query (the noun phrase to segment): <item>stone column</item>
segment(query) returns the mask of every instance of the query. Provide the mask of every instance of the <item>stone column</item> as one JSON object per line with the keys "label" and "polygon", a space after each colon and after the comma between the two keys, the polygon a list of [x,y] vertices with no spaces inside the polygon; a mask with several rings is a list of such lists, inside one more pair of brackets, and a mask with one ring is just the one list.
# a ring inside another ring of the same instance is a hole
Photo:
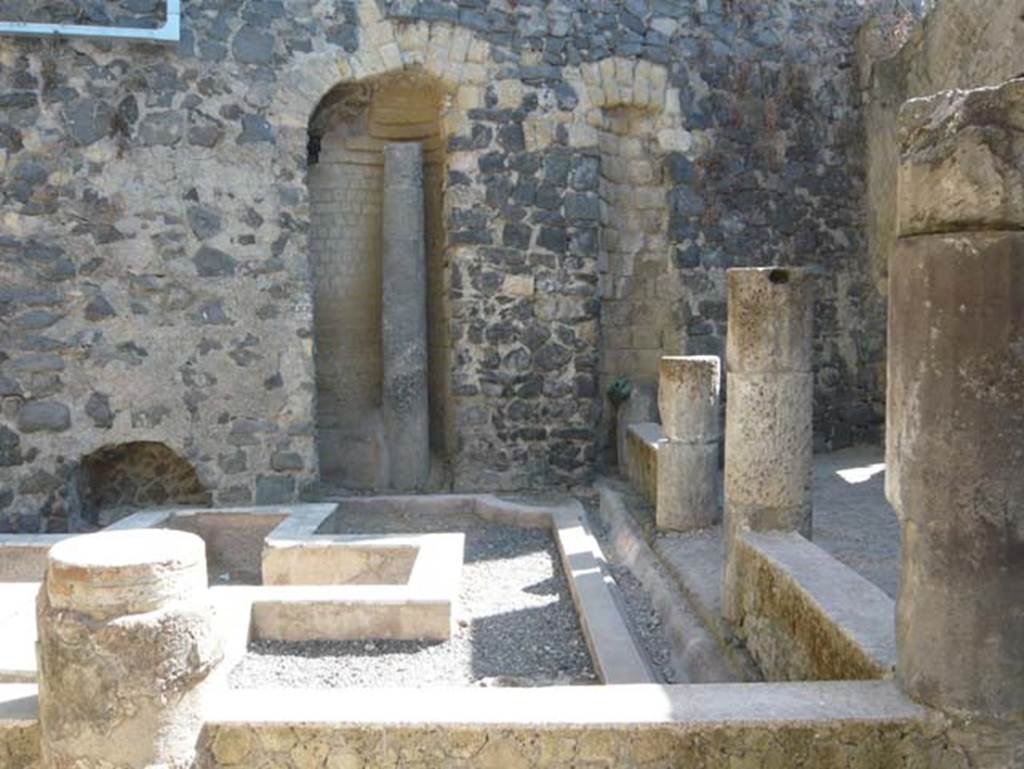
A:
{"label": "stone column", "polygon": [[422,151],[420,143],[389,143],[384,149],[385,169],[383,204],[383,298],[382,339],[383,374],[382,412],[389,455],[391,486],[398,490],[415,490],[426,486],[430,468],[427,358],[426,269]]}
{"label": "stone column", "polygon": [[656,520],[659,529],[684,531],[711,526],[717,521],[720,495],[719,468],[718,463],[721,437],[719,403],[721,373],[719,357],[715,356],[698,356],[682,357],[666,356],[661,358],[658,400],[664,438],[658,446]]}
{"label": "stone column", "polygon": [[45,577],[37,601],[39,675],[39,714],[44,769],[101,769],[192,768],[202,721],[204,682],[222,657],[207,599],[207,578],[204,542],[193,534],[163,530],[128,530],[85,535],[60,542],[50,549]]}
{"label": "stone column", "polygon": [[897,603],[898,676],[911,696],[935,707],[992,715],[1024,714],[1024,81],[1012,81],[1000,87],[945,93],[905,103],[900,115],[899,237],[890,267],[887,426],[887,493],[902,526],[901,583]]}
{"label": "stone column", "polygon": [[772,530],[797,531],[809,538],[811,534],[812,432],[812,314],[811,273],[806,269],[783,267],[729,269],[728,273],[728,325],[726,357],[727,375],[724,489],[724,512],[726,559],[723,589],[723,612],[728,619],[738,620],[735,590],[740,587],[732,556],[732,543],[739,532]]}

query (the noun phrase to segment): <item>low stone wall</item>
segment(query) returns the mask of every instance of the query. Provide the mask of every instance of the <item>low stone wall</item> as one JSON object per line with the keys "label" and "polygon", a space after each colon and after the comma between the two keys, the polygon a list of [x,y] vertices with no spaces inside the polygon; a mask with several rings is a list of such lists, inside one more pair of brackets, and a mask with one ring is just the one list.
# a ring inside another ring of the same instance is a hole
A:
{"label": "low stone wall", "polygon": [[0,728],[0,764],[7,769],[37,769],[40,765],[40,753],[38,727],[36,723],[25,725],[17,725],[7,728]]}
{"label": "low stone wall", "polygon": [[45,571],[47,553],[51,546],[64,537],[64,535],[38,534],[40,535],[0,535],[0,583],[9,582],[40,582]]}
{"label": "low stone wall", "polygon": [[656,423],[639,423],[628,426],[625,444],[625,470],[627,477],[633,485],[644,497],[646,501],[652,505],[656,504],[657,491],[658,453],[658,445],[663,437],[660,425]]}
{"label": "low stone wall", "polygon": [[475,689],[403,692],[401,699],[386,691],[363,691],[357,701],[340,692],[226,693],[213,703],[202,742],[200,769],[271,766],[277,769],[391,767],[447,767],[451,769],[568,769],[572,767],[689,767],[698,768],[746,766],[885,769],[924,759],[927,766],[942,766],[941,747],[926,712],[903,698],[891,683],[865,683],[586,687],[560,687],[544,690]]}
{"label": "low stone wall", "polygon": [[890,677],[895,666],[896,651],[893,601],[877,587],[796,533],[746,533],[738,537],[734,547],[741,589],[737,594],[739,613],[734,627],[769,680],[812,680],[869,679]]}
{"label": "low stone wall", "polygon": [[[1021,732],[977,720],[960,724],[909,702],[890,681],[776,684],[600,687],[557,687],[543,690],[517,689],[410,690],[365,690],[357,699],[342,691],[223,692],[211,700],[200,742],[196,769],[231,769],[270,766],[276,769],[367,769],[379,766],[402,769],[444,766],[448,769],[568,769],[572,767],[632,769],[721,769],[738,767],[840,769],[884,769],[907,766],[952,769],[968,765],[989,768],[1023,765],[998,757],[995,750],[1022,744]],[[34,686],[0,686],[0,765],[7,769],[41,769]]]}
{"label": "low stone wall", "polygon": [[0,684],[0,766],[4,769],[37,769],[41,766],[39,725],[37,715],[36,686],[24,684]]}

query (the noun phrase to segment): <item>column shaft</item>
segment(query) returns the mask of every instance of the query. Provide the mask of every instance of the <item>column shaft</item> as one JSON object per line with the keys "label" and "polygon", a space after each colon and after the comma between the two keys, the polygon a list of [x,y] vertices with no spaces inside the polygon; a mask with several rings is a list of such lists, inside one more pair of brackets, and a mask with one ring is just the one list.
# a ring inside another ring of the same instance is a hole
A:
{"label": "column shaft", "polygon": [[420,143],[391,143],[384,148],[385,172],[383,203],[382,264],[383,268],[382,339],[383,376],[382,408],[384,427],[389,453],[391,487],[398,490],[415,490],[426,486],[430,470],[427,354],[426,273],[422,152]]}
{"label": "column shaft", "polygon": [[887,493],[902,526],[901,582],[897,605],[898,676],[911,696],[935,707],[999,716],[1024,713],[1024,191],[1024,135],[1020,118],[1024,104],[1024,81],[1012,81],[1000,87],[944,93],[907,103],[901,112],[900,237],[890,265],[887,424]]}
{"label": "column shaft", "polygon": [[197,741],[202,724],[205,681],[221,658],[208,601],[204,542],[194,535],[162,529],[96,533],[63,541],[51,548],[46,575],[37,602],[39,673],[39,715],[44,769],[105,769],[192,768],[195,762]]}
{"label": "column shaft", "polygon": [[720,488],[718,463],[721,437],[719,406],[720,380],[720,360],[715,356],[699,356],[681,357],[666,356],[660,360],[659,407],[664,438],[658,447],[656,521],[659,529],[683,531],[712,526],[718,518]]}
{"label": "column shaft", "polygon": [[809,538],[811,534],[812,426],[813,393],[811,275],[806,269],[773,267],[728,270],[727,384],[724,487],[724,512],[726,559],[723,588],[723,612],[728,619],[738,620],[737,576],[732,557],[732,542],[742,530],[774,530],[797,531]]}

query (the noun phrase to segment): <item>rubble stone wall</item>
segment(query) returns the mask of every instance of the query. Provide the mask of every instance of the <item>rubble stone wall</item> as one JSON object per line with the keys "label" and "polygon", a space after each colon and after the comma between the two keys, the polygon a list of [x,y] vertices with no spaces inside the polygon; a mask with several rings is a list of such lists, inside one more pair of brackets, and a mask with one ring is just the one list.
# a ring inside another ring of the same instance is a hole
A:
{"label": "rubble stone wall", "polygon": [[510,729],[483,726],[464,728],[339,728],[335,726],[299,728],[271,725],[255,728],[246,724],[208,726],[199,765],[203,769],[225,769],[250,766],[259,761],[284,769],[324,765],[334,768],[447,766],[459,769],[565,769],[582,766],[611,766],[629,769],[664,769],[681,766],[708,769],[730,766],[789,767],[804,766],[822,769],[881,769],[901,766],[916,759],[936,768],[957,765],[942,751],[940,739],[915,725],[836,719],[833,724],[749,726],[737,724],[688,724],[680,728],[654,726],[624,729],[549,727]]}
{"label": "rubble stone wall", "polygon": [[[429,289],[445,293],[449,309],[431,343],[449,355],[450,396],[443,399],[453,488],[517,488],[579,482],[595,469],[611,423],[601,384],[602,350],[624,359],[721,351],[725,332],[724,271],[727,266],[809,262],[824,267],[816,309],[815,400],[818,445],[835,446],[875,433],[881,417],[879,377],[885,315],[867,271],[862,226],[862,146],[853,41],[864,10],[855,0],[827,4],[730,0],[477,3],[247,0],[239,4],[194,0],[183,4],[182,43],[171,47],[81,41],[0,40],[0,213],[0,520],[5,528],[36,529],[69,505],[62,492],[82,457],[103,445],[158,440],[191,464],[216,504],[274,503],[314,490],[318,475],[310,195],[307,185],[308,124],[323,96],[342,83],[362,83],[404,69],[422,70],[443,90],[445,249]],[[648,212],[658,217],[658,248],[645,256],[651,280],[602,281],[603,225]],[[600,193],[603,155],[622,164],[637,142],[607,143],[628,113],[645,126],[641,150],[653,176],[643,195],[665,190],[665,204]],[[122,23],[147,3],[88,3],[82,21]],[[0,0],[0,18],[17,18],[25,3]],[[32,9],[77,17],[73,2]],[[611,301],[630,305],[624,332]]]}

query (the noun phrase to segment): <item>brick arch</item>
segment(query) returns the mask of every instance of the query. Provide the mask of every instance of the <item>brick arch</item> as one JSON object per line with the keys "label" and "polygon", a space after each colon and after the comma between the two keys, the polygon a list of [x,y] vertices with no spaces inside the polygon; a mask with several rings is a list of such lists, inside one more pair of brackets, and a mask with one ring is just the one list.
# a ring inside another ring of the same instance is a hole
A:
{"label": "brick arch", "polygon": [[297,141],[308,125],[324,95],[340,84],[364,81],[417,68],[436,78],[445,90],[451,93],[464,86],[482,86],[496,77],[497,69],[489,54],[490,45],[465,28],[442,22],[393,22],[382,17],[375,0],[360,0],[359,11],[362,31],[359,48],[354,52],[339,56],[336,52],[316,51],[296,58],[295,63],[279,77],[277,93],[267,117],[280,128],[285,137]]}
{"label": "brick arch", "polygon": [[669,93],[667,72],[665,68],[647,61],[620,57],[610,57],[581,66],[582,81],[586,88],[590,103],[593,107],[607,109],[622,107],[632,107],[659,112],[666,111]]}

